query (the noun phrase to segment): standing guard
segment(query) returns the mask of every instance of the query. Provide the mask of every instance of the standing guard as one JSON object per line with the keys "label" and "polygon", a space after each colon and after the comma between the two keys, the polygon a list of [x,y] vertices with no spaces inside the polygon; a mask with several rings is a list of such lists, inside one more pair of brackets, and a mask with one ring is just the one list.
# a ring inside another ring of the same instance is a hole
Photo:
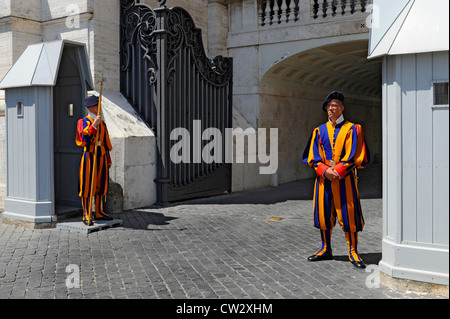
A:
{"label": "standing guard", "polygon": [[365,268],[365,264],[357,252],[358,232],[363,230],[364,224],[357,184],[356,169],[363,168],[369,163],[370,157],[369,150],[366,144],[361,125],[344,120],[343,114],[344,108],[344,96],[341,92],[336,91],[329,93],[322,106],[323,111],[328,113],[328,122],[314,129],[310,140],[303,154],[303,161],[315,169],[316,173],[314,192],[314,225],[321,231],[322,245],[318,251],[308,258],[309,261],[327,260],[332,259],[331,234],[337,218],[345,233],[349,254],[349,259],[356,268]]}
{"label": "standing guard", "polygon": [[[88,109],[88,115],[78,121],[77,125],[76,144],[84,147],[79,173],[79,197],[81,197],[83,210],[83,223],[89,226],[91,222],[90,215],[93,197],[95,196],[95,220],[112,220],[112,217],[108,216],[103,210],[103,202],[108,189],[109,175],[109,169],[112,165],[110,154],[112,147],[106,125],[101,118],[101,114],[98,114],[99,108],[99,97],[94,95],[85,100],[85,105]],[[96,160],[93,159],[96,154]]]}

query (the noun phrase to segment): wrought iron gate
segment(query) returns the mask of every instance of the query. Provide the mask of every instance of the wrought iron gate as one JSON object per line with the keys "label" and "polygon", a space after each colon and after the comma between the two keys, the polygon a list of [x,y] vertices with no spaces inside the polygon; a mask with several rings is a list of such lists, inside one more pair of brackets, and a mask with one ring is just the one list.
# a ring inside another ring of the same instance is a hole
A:
{"label": "wrought iron gate", "polygon": [[[197,28],[191,16],[185,9],[178,7],[170,9],[164,6],[165,1],[160,1],[160,7],[153,9],[137,0],[121,0],[121,92],[153,130],[157,136],[158,153],[157,200],[159,204],[185,199],[221,193],[231,190],[231,164],[226,162],[225,128],[232,128],[232,59],[219,56],[211,60],[206,57],[202,39],[201,29]],[[213,143],[214,162],[206,161],[201,155],[203,151],[211,151],[206,145]],[[213,135],[221,141],[209,140],[210,136],[201,134],[210,127],[221,134]],[[181,131],[186,133],[180,140],[178,134],[170,135]],[[174,156],[178,158],[184,152],[182,161],[174,160]],[[180,143],[185,146],[178,150]]]}

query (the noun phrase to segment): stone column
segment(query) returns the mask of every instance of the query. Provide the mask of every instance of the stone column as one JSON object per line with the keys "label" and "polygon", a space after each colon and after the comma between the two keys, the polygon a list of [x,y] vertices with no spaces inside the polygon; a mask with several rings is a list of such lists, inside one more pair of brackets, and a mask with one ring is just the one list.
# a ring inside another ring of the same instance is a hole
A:
{"label": "stone column", "polygon": [[208,56],[212,58],[218,55],[228,56],[227,45],[227,37],[229,28],[228,21],[228,8],[224,0],[208,0],[208,30],[207,34],[209,53],[208,51]]}

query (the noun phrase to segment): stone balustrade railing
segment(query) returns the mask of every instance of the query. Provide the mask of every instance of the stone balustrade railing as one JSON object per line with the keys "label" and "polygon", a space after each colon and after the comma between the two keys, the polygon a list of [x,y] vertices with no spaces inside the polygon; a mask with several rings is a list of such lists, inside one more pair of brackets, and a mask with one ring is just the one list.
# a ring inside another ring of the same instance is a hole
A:
{"label": "stone balustrade railing", "polygon": [[259,20],[261,26],[268,26],[274,24],[279,24],[298,21],[299,5],[299,0],[260,0],[259,3],[259,10],[258,14],[260,18]]}
{"label": "stone balustrade railing", "polygon": [[365,12],[367,5],[372,1],[366,0],[311,0],[311,16],[313,19],[331,17],[342,15],[357,14],[355,13]]}
{"label": "stone balustrade railing", "polygon": [[[259,26],[264,27],[289,23],[295,23],[300,21],[300,6],[299,2],[309,0],[258,0],[258,10]],[[371,0],[310,0],[310,19],[314,21],[326,18],[352,15],[365,12],[367,7]]]}

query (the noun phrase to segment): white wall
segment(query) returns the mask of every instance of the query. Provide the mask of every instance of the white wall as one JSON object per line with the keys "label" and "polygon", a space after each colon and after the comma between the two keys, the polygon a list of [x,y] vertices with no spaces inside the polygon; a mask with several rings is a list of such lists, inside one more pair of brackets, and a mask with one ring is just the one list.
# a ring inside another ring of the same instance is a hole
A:
{"label": "white wall", "polygon": [[443,52],[390,56],[384,57],[383,74],[383,200],[383,255],[379,269],[393,277],[448,285],[449,263],[449,204],[448,200],[449,150],[448,138],[449,132],[449,119],[448,106],[433,107],[432,82],[449,79],[448,51]]}

